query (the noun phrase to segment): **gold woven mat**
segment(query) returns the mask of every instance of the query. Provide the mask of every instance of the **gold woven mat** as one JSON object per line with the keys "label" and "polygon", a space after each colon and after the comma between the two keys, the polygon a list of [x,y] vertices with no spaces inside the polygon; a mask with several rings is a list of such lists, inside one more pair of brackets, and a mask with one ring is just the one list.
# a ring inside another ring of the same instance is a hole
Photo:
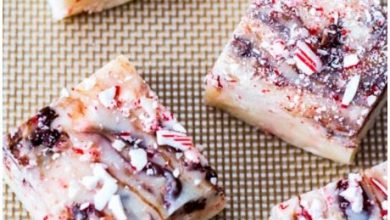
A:
{"label": "gold woven mat", "polygon": [[[387,159],[387,112],[384,108],[375,125],[364,140],[355,166],[344,166],[312,155],[289,145],[274,137],[269,136],[219,110],[205,106],[202,99],[203,77],[210,69],[248,4],[247,0],[214,1],[210,0],[180,0],[174,1],[138,0],[101,13],[89,15],[83,14],[61,22],[53,22],[46,1],[14,0],[4,0],[4,19],[4,131],[19,124],[59,95],[60,89],[66,85],[73,85],[118,55],[123,54],[130,57],[151,87],[157,92],[164,104],[171,108],[194,136],[196,142],[207,145],[206,153],[211,163],[218,171],[227,195],[227,208],[215,219],[266,219],[272,205],[293,195],[322,185],[358,167],[369,167]],[[29,219],[21,204],[16,200],[14,194],[5,185],[3,205],[4,219],[10,220]]]}

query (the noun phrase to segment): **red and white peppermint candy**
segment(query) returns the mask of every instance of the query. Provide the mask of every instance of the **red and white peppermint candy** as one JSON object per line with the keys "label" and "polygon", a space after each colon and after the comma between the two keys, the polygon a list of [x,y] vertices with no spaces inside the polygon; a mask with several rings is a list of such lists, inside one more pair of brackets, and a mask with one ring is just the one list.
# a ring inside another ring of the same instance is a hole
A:
{"label": "red and white peppermint candy", "polygon": [[297,68],[307,75],[310,75],[316,72],[319,72],[322,68],[322,63],[320,59],[305,42],[301,41],[297,41],[297,49],[295,52],[294,59],[296,62]]}
{"label": "red and white peppermint candy", "polygon": [[98,94],[98,98],[101,104],[106,107],[108,108],[112,108],[116,106],[118,102],[118,98],[120,93],[120,87],[118,86],[113,86],[103,91]]}
{"label": "red and white peppermint candy", "polygon": [[346,87],[342,100],[342,104],[346,106],[348,106],[352,101],[356,94],[360,81],[360,75],[356,75],[352,77],[347,84]]}
{"label": "red and white peppermint candy", "polygon": [[180,150],[185,151],[189,149],[193,146],[192,139],[184,134],[179,132],[164,130],[159,130],[156,132],[157,136],[157,143],[160,145],[168,145]]}
{"label": "red and white peppermint candy", "polygon": [[185,133],[187,132],[185,128],[178,122],[174,119],[173,119],[166,121],[162,122],[164,128],[174,131],[180,132],[181,133]]}
{"label": "red and white peppermint candy", "polygon": [[157,132],[157,143],[160,145],[167,145],[171,146],[176,149],[180,150],[184,152],[185,159],[194,163],[200,163],[202,158],[200,152],[194,147],[193,146],[192,139],[184,134],[182,133],[172,131],[164,130],[160,130],[158,131]]}
{"label": "red and white peppermint candy", "polygon": [[386,187],[382,184],[376,179],[374,178],[370,178],[371,183],[378,189],[379,189],[387,198],[388,194]]}
{"label": "red and white peppermint candy", "polygon": [[357,55],[358,54],[349,54],[344,57],[343,64],[344,68],[346,68],[354,66],[358,64],[359,63],[359,59]]}

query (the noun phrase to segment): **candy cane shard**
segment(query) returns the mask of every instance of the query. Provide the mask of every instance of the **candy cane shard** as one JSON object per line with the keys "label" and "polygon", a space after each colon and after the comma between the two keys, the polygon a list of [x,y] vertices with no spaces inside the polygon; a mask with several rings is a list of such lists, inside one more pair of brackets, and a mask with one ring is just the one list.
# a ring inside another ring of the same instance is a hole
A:
{"label": "candy cane shard", "polygon": [[294,59],[296,62],[297,67],[304,73],[308,75],[321,71],[322,65],[322,63],[320,59],[305,42],[301,41],[297,41],[297,49],[294,56]]}
{"label": "candy cane shard", "polygon": [[310,1],[254,0],[251,4],[212,69],[206,77],[205,96],[206,104],[220,108],[256,127],[273,134],[289,143],[319,156],[343,163],[352,163],[358,150],[358,146],[386,101],[387,73],[387,27],[386,10],[376,1],[357,0],[352,2],[348,0],[330,1]]}
{"label": "candy cane shard", "polygon": [[108,0],[110,1],[104,0],[48,0],[50,6],[52,11],[52,15],[55,20],[60,20],[67,17],[80,13],[85,12],[90,13],[99,12],[106,9],[112,8],[130,1],[132,0]]}
{"label": "candy cane shard", "polygon": [[209,219],[222,210],[225,204],[225,198],[222,189],[218,186],[217,175],[182,127],[168,110],[160,104],[157,97],[125,57],[119,57],[70,90],[67,94],[41,110],[18,128],[4,136],[3,159],[6,180],[11,188],[17,195],[32,218],[49,220],[66,219],[187,219]]}
{"label": "candy cane shard", "polygon": [[387,213],[388,209],[387,202],[388,198],[387,193],[383,194],[381,192],[387,192],[387,161],[363,172],[349,174],[348,177],[331,183],[322,188],[314,190],[292,198],[275,206],[271,212],[270,220],[282,219],[286,220],[303,219],[308,220],[313,219],[363,219],[378,220],[387,219]]}

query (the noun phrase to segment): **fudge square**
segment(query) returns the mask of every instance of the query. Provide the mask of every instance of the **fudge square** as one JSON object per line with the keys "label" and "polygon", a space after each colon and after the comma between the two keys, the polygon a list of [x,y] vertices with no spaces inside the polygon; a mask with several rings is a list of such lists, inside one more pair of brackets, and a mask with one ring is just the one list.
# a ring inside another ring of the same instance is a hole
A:
{"label": "fudge square", "polygon": [[53,18],[56,20],[60,20],[70,16],[84,12],[90,13],[99,12],[111,8],[118,6],[132,0],[108,0],[110,1],[104,0],[47,0],[51,8]]}
{"label": "fudge square", "polygon": [[336,1],[316,0],[256,0],[251,2],[249,8],[234,32],[233,36],[217,60],[213,68],[206,78],[205,100],[207,104],[226,110],[237,117],[296,146],[320,156],[344,163],[351,163],[358,148],[359,143],[378,114],[386,99],[387,75],[387,25],[386,14],[377,1],[369,0],[340,0]]}
{"label": "fudge square", "polygon": [[388,207],[388,182],[387,178],[388,174],[387,169],[388,163],[386,161],[367,170],[356,173],[350,173],[347,178],[340,179],[337,181],[330,183],[323,187],[294,197],[287,201],[280,203],[273,208],[269,220],[293,220],[297,219],[308,220],[332,219],[337,220],[348,219],[361,220],[359,219],[382,220],[387,219]]}
{"label": "fudge square", "polygon": [[118,57],[48,106],[43,108],[34,116],[18,128],[4,137],[3,158],[5,178],[11,188],[17,195],[33,219],[46,220],[89,219],[93,220],[160,219],[209,219],[224,208],[225,198],[221,188],[217,184],[217,175],[186,133],[185,128],[178,123],[171,113],[161,104],[155,94],[138,74],[126,58]]}

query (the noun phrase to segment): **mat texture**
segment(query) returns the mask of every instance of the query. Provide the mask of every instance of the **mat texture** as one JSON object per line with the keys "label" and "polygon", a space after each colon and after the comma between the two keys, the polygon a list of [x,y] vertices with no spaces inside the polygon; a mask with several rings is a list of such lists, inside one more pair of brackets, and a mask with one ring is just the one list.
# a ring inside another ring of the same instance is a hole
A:
{"label": "mat texture", "polygon": [[[367,168],[387,159],[387,110],[383,109],[374,126],[364,140],[355,165],[346,166],[312,155],[289,145],[275,137],[269,136],[219,110],[205,106],[202,98],[203,88],[203,78],[210,69],[248,4],[248,0],[207,1],[203,0],[137,0],[104,12],[90,15],[84,14],[59,22],[53,22],[47,3],[43,0],[38,1],[20,0],[16,1],[5,0],[3,9],[4,17],[4,72],[3,77],[4,89],[4,130],[14,127],[58,96],[62,87],[73,85],[99,68],[119,54],[123,54],[129,57],[166,106],[170,107],[193,135],[196,142],[207,146],[205,152],[211,163],[218,171],[227,195],[227,208],[215,219],[266,219],[273,204],[286,199],[291,196],[320,186],[359,167]],[[29,219],[28,215],[7,186],[4,186],[4,219],[10,220]]]}

